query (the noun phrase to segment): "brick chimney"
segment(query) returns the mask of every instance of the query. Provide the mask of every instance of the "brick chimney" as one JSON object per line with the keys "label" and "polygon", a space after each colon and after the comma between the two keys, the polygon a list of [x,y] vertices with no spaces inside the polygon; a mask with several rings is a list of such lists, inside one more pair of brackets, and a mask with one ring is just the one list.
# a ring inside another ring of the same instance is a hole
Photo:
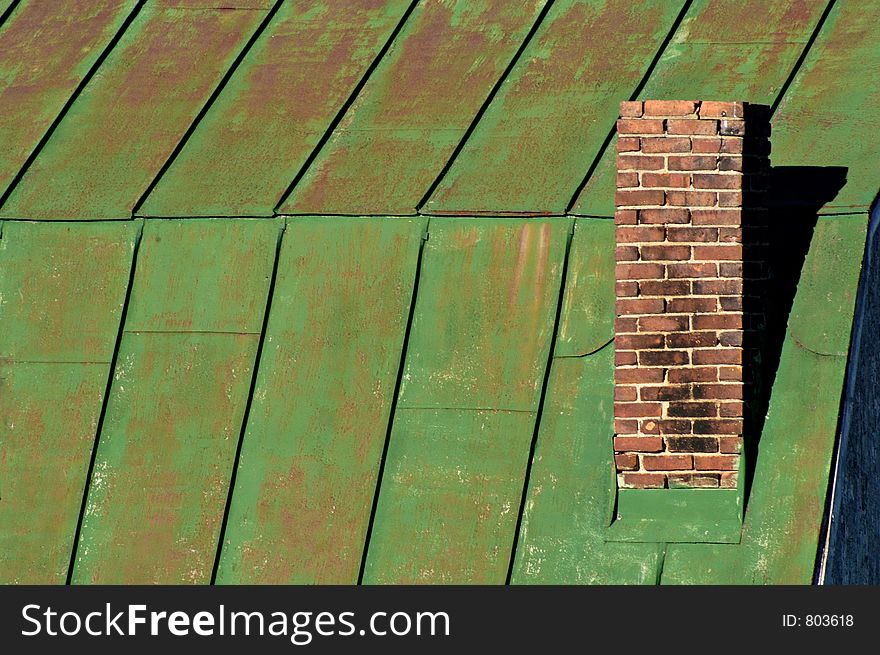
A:
{"label": "brick chimney", "polygon": [[660,101],[622,102],[617,126],[618,140],[616,211],[616,282],[614,447],[619,489],[695,488],[737,488],[744,427],[743,321],[743,155],[748,104],[740,102]]}

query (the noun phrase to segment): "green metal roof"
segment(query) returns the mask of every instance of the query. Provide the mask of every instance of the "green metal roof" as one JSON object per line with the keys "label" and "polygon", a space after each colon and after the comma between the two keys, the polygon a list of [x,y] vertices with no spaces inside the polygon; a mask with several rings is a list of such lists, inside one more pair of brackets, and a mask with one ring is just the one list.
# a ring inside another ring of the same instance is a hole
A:
{"label": "green metal roof", "polygon": [[[602,583],[811,582],[825,505],[867,222],[879,185],[880,51],[871,31],[880,23],[880,1],[586,0],[318,0],[311,2],[160,0],[0,1],[0,582],[341,583],[367,582]],[[772,106],[773,166],[845,169],[847,182],[823,206],[776,210],[778,229],[815,222],[795,289],[779,291],[784,334],[739,544],[623,543],[606,539],[615,501],[612,435],[614,279],[614,121],[619,100],[642,98],[736,99]]]}

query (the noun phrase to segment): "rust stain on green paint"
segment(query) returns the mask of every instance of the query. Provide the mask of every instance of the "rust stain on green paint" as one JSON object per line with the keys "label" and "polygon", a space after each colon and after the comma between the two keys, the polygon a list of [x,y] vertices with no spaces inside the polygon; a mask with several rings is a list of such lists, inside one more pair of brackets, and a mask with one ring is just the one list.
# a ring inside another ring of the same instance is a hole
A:
{"label": "rust stain on green paint", "polygon": [[163,2],[150,2],[142,9],[96,75],[79,96],[2,207],[2,216],[41,219],[88,219],[129,217],[135,203],[161,168],[207,99],[264,16],[266,11],[174,8]]}
{"label": "rust stain on green paint", "polygon": [[501,0],[435,0],[418,4],[403,29],[326,144],[279,211],[285,214],[331,213],[401,215],[414,214],[416,206],[439,173],[532,26],[545,2],[512,3]]}
{"label": "rust stain on green paint", "polygon": [[84,487],[125,295],[137,225],[89,225],[77,230],[66,224],[5,223],[0,243],[0,583],[56,584],[65,582]]}
{"label": "rust stain on green paint", "polygon": [[564,213],[590,162],[595,158],[617,114],[620,99],[629,95],[643,75],[684,3],[664,0],[636,3],[619,0],[569,0],[556,2],[452,166],[424,208],[428,213],[483,214],[512,213],[533,214]]}
{"label": "rust stain on green paint", "polygon": [[249,424],[245,434],[217,580],[221,583],[356,583],[397,376],[425,219],[379,218],[304,218],[291,219],[285,232],[274,295]]}
{"label": "rust stain on green paint", "polygon": [[408,6],[410,0],[325,0],[315,3],[284,3],[181,151],[138,212],[143,215],[176,216],[270,215],[287,187],[375,57]]}
{"label": "rust stain on green paint", "polygon": [[22,2],[0,31],[0,116],[0,197],[4,193],[72,94],[135,5],[135,0],[59,0],[55,2]]}
{"label": "rust stain on green paint", "polygon": [[[207,583],[210,578],[260,336],[250,328],[261,324],[281,225],[275,220],[187,220],[147,222],[133,284],[130,313],[125,326],[96,457],[73,574],[74,583]],[[180,300],[191,297],[192,288],[201,292],[194,309]],[[234,312],[241,307],[262,308],[244,317]],[[236,275],[234,289],[224,290],[231,274]]]}

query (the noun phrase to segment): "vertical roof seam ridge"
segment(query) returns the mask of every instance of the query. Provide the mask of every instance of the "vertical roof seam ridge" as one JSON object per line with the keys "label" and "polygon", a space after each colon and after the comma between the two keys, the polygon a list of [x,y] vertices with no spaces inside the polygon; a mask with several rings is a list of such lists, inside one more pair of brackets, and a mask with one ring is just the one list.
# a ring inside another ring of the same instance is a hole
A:
{"label": "vertical roof seam ridge", "polygon": [[[664,39],[661,43],[640,81],[633,90],[628,100],[636,100],[645,87],[666,49],[673,39],[685,17],[689,13],[693,0],[686,0]],[[617,128],[613,123],[607,135],[586,172],[584,177],[575,190],[565,209],[565,214],[570,215],[581,193],[594,173],[614,137]]]}
{"label": "vertical roof seam ridge", "polygon": [[412,0],[395,27],[376,56],[370,64],[361,78],[338,110],[315,146],[276,203],[273,210],[273,215],[283,215],[279,210],[284,204],[329,141],[333,133],[357,98],[403,29],[420,0]]}
{"label": "vertical roof seam ridge", "polygon": [[[83,91],[89,83],[145,5],[147,0],[138,0],[137,4],[126,17],[113,37],[97,58],[78,84],[37,144],[28,156],[23,165],[6,188],[0,194],[0,209],[4,205],[23,177],[45,146]],[[18,5],[14,4],[9,8],[12,9]],[[8,13],[2,17],[4,21]]]}
{"label": "vertical roof seam ridge", "polygon": [[279,10],[284,0],[275,0],[275,2],[238,54],[200,110],[157,173],[147,186],[132,208],[131,215],[135,216],[161,179],[179,155],[205,116],[226,87],[229,81],[238,69],[251,50],[253,46],[264,32]]}
{"label": "vertical roof seam ridge", "polygon": [[520,59],[522,55],[543,23],[550,10],[554,6],[555,0],[548,0],[535,20],[529,31],[499,78],[495,83],[473,118],[450,156],[427,190],[416,205],[416,211],[420,213],[422,209],[451,168],[497,94]]}

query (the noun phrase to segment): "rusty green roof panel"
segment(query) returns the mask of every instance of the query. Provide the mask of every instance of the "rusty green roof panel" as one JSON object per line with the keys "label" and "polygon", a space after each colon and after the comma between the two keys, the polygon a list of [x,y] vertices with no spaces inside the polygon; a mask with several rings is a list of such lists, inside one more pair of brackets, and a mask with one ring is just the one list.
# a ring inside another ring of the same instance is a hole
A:
{"label": "rusty green roof panel", "polygon": [[182,149],[137,213],[142,215],[165,216],[228,216],[271,215],[277,203],[375,58],[410,5],[410,0],[326,0],[310,3],[284,2]]}
{"label": "rusty green roof panel", "polygon": [[[131,298],[131,320],[126,321],[94,464],[72,578],[75,583],[206,583],[210,581],[228,489],[251,383],[260,336],[249,331],[255,320],[261,326],[280,232],[278,220],[171,220],[146,223],[137,262]],[[207,311],[195,311],[176,302],[179,297],[191,297],[191,289],[199,289],[202,295],[195,303],[207,306]],[[239,306],[261,307],[254,318],[236,316]],[[233,271],[237,277],[234,291],[224,297],[221,291]],[[162,316],[157,330],[145,317]],[[213,257],[214,252],[225,252],[226,258]],[[230,311],[232,319],[219,318]],[[227,304],[216,304],[222,296]]]}
{"label": "rusty green roof panel", "polygon": [[80,94],[10,194],[0,213],[5,217],[38,219],[116,219],[129,217],[136,202],[145,191],[266,14],[262,2],[237,2],[241,9],[212,9],[159,0],[145,4],[98,72]]}
{"label": "rusty green roof panel", "polygon": [[0,428],[0,459],[3,463],[0,489],[0,583],[57,584],[65,581],[97,426],[109,374],[138,226],[130,224],[92,224],[76,230],[65,224],[6,223],[0,239]]}
{"label": "rusty green roof panel", "polygon": [[773,165],[843,166],[848,168],[846,186],[823,208],[822,213],[867,212],[877,195],[880,177],[877,172],[877,134],[880,129],[880,48],[877,44],[877,27],[880,22],[880,3],[837,2],[821,32],[809,52],[802,67],[781,102],[773,120]]}
{"label": "rusty green roof panel", "polygon": [[566,218],[521,221],[510,219],[433,218],[423,259],[418,298],[400,392],[400,406],[412,408],[482,408],[527,411],[537,410],[542,378],[552,337],[566,244],[572,221]]}
{"label": "rusty green roof panel", "polygon": [[0,30],[0,80],[0,158],[0,199],[2,197],[52,124],[136,5],[136,0],[62,0],[51,2],[30,0],[20,3]]}
{"label": "rusty green roof panel", "polygon": [[628,97],[637,86],[685,3],[662,0],[634,3],[623,0],[560,0],[555,3],[451,167],[424,208],[429,213],[475,214],[563,214],[593,160],[599,152],[617,114],[620,99]]}
{"label": "rusty green roof panel", "polygon": [[570,222],[566,219],[529,220],[432,218],[424,251],[417,298],[400,391],[364,574],[364,582],[505,582],[540,394],[550,347]]}
{"label": "rusty green roof panel", "polygon": [[760,584],[810,584],[813,576],[836,434],[847,359],[846,348],[834,353],[834,343],[848,346],[867,225],[867,214],[819,218],[794,303],[764,428],[759,444],[757,466],[744,520],[742,543],[737,546],[718,547],[671,545],[664,568],[663,583]]}
{"label": "rusty green roof panel", "polygon": [[436,0],[418,4],[390,49],[371,76],[324,147],[278,210],[285,214],[339,213],[344,214],[406,215],[415,213],[416,207],[442,169],[537,20],[546,0],[523,3],[500,0]]}
{"label": "rusty green roof panel", "polygon": [[[809,40],[827,5],[827,0],[750,0],[746,2],[721,2],[709,0],[698,0],[693,3],[681,24],[668,44],[638,97],[642,99],[741,99],[760,104],[773,104]],[[571,213],[590,216],[612,216],[614,208],[616,140],[612,140],[586,185],[574,202]],[[774,133],[773,141],[774,165],[778,146]],[[613,128],[613,119],[606,124],[609,130]]]}
{"label": "rusty green roof panel", "polygon": [[244,438],[217,577],[218,583],[323,583],[354,584],[357,580],[391,410],[426,218],[296,218],[289,221],[283,239],[274,294],[248,426]]}

